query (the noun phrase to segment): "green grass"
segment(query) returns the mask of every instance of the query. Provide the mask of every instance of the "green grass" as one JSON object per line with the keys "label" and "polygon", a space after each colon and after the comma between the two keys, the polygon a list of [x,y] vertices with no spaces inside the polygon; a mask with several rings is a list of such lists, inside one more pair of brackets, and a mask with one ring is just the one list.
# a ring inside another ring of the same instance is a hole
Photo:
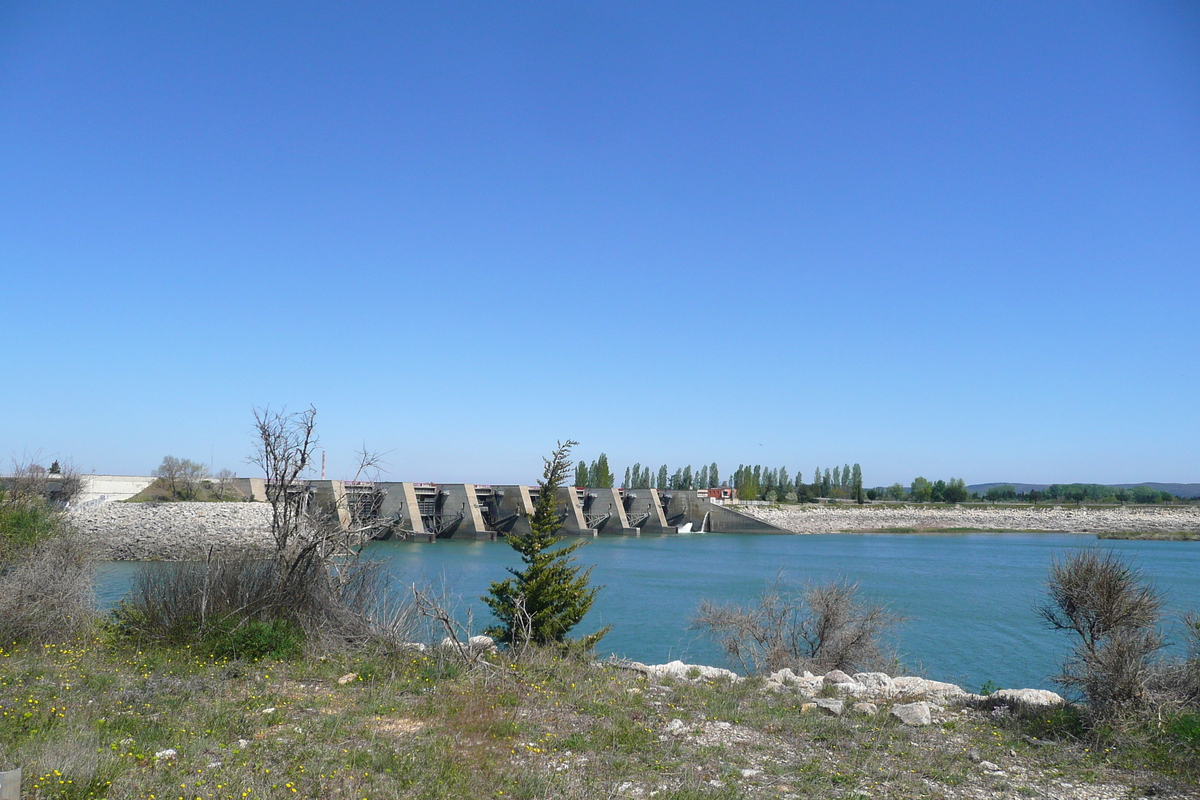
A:
{"label": "green grass", "polygon": [[650,682],[640,673],[542,654],[517,663],[496,658],[474,669],[453,668],[428,654],[380,650],[235,660],[190,647],[140,648],[126,641],[100,636],[50,647],[15,645],[0,650],[0,768],[23,766],[25,800],[112,798],[242,800],[291,797],[354,800],[365,798],[575,798],[645,796],[685,798],[846,796],[855,791],[894,797],[948,795],[993,786],[967,753],[1026,772],[1005,774],[1010,792],[1043,792],[1053,781],[1140,784],[1148,773],[1163,786],[1187,786],[1200,778],[1200,715],[1181,715],[1159,727],[1097,745],[1087,738],[1077,709],[1032,715],[953,710],[931,728],[909,728],[887,715],[829,717],[805,708],[805,698],[791,692],[764,692],[761,682]]}
{"label": "green grass", "polygon": [[1104,532],[1096,534],[1098,539],[1127,540],[1165,541],[1200,541],[1200,533],[1180,531],[1176,532],[1154,531],[1130,532]]}

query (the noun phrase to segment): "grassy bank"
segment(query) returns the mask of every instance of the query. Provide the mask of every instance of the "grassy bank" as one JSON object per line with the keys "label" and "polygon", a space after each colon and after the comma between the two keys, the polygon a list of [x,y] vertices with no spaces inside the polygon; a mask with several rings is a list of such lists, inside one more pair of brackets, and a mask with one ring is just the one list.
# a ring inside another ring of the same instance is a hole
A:
{"label": "grassy bank", "polygon": [[0,768],[24,767],[26,799],[61,798],[382,798],[701,797],[909,797],[1046,796],[1132,787],[1136,793],[1175,794],[1200,780],[1200,719],[1170,720],[1161,730],[1125,737],[1122,747],[1086,742],[1071,709],[1023,717],[1004,707],[936,711],[934,726],[912,729],[887,715],[827,717],[805,707],[798,694],[764,691],[758,683],[653,682],[639,673],[542,655],[519,662],[499,658],[470,670],[420,653],[357,652],[277,661],[228,661],[187,648],[145,649],[100,637],[53,646],[11,646],[0,654]]}
{"label": "grassy bank", "polygon": [[1176,532],[1162,531],[1146,531],[1138,532],[1106,532],[1097,534],[1097,538],[1106,539],[1165,541],[1200,541],[1200,533],[1181,531]]}

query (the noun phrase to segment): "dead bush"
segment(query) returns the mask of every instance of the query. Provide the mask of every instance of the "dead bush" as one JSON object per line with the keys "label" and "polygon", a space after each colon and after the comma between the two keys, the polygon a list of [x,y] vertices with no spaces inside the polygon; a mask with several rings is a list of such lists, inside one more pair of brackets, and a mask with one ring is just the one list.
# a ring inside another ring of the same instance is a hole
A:
{"label": "dead bush", "polygon": [[70,469],[65,475],[56,462],[50,472],[32,462],[27,464],[14,464],[13,474],[0,491],[0,639],[43,642],[64,641],[86,630],[94,620],[94,600],[92,576],[92,551],[87,541],[70,527],[62,511],[64,491],[77,491],[77,477]]}
{"label": "dead bush", "polygon": [[859,599],[859,585],[841,580],[818,586],[789,587],[780,576],[751,604],[702,602],[693,616],[691,624],[712,639],[747,673],[771,672],[787,667],[822,673],[837,669],[849,672],[885,668],[895,660],[884,649],[883,636],[903,619],[881,604]]}
{"label": "dead bush", "polygon": [[1053,560],[1047,585],[1049,600],[1037,610],[1050,627],[1070,633],[1076,642],[1056,681],[1065,688],[1079,694],[1087,703],[1094,720],[1106,723],[1144,710],[1153,705],[1155,684],[1164,672],[1156,657],[1165,642],[1157,627],[1161,616],[1162,596],[1138,570],[1113,552],[1086,549]]}
{"label": "dead bush", "polygon": [[61,642],[85,632],[94,621],[93,561],[90,545],[84,538],[64,525],[62,530],[32,546],[22,549],[0,565],[0,641]]}

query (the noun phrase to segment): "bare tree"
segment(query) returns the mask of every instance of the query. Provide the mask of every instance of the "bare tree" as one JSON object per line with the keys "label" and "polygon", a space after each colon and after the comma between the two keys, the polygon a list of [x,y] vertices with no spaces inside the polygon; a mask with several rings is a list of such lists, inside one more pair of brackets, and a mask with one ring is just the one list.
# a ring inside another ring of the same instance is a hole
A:
{"label": "bare tree", "polygon": [[181,470],[179,478],[181,490],[180,496],[186,500],[196,500],[203,482],[208,478],[208,468],[204,465],[184,458],[181,463]]}
{"label": "bare tree", "polygon": [[254,409],[256,439],[255,452],[250,461],[264,471],[266,498],[272,509],[271,531],[274,538],[276,554],[281,557],[295,549],[301,541],[310,498],[307,485],[301,478],[309,470],[318,441],[315,430],[316,409],[310,406],[307,410],[300,412],[273,411],[269,408]]}
{"label": "bare tree", "polygon": [[83,480],[77,468],[68,461],[63,467],[58,460],[54,461],[52,466],[58,469],[48,470],[39,463],[39,454],[29,458],[21,459],[13,458],[11,472],[4,484],[7,501],[11,503],[23,503],[31,501],[50,500],[62,506],[68,505],[82,492]]}
{"label": "bare tree", "polygon": [[169,455],[164,457],[160,465],[151,472],[152,477],[162,480],[166,488],[170,491],[171,499],[179,498],[183,475],[183,460]]}
{"label": "bare tree", "polygon": [[226,500],[232,498],[236,493],[234,481],[237,477],[236,473],[226,468],[217,472],[215,476],[216,482],[215,490],[219,500]]}

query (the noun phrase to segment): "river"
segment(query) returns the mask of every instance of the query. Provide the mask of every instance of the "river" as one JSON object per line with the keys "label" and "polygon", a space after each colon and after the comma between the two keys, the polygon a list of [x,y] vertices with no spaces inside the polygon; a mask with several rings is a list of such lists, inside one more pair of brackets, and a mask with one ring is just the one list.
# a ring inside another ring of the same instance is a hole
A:
{"label": "river", "polygon": [[[1170,615],[1168,633],[1175,624],[1174,613],[1187,608],[1200,611],[1200,543],[1097,540],[1090,534],[1019,533],[762,535],[700,533],[687,535],[597,538],[578,551],[578,564],[593,565],[592,585],[604,585],[578,634],[613,625],[598,650],[650,663],[678,660],[731,667],[718,649],[689,628],[689,619],[700,600],[748,602],[782,571],[788,581],[821,583],[840,578],[859,583],[862,595],[887,604],[907,620],[896,629],[894,642],[903,672],[956,683],[974,692],[987,680],[1001,687],[1055,688],[1051,678],[1071,643],[1065,634],[1048,631],[1036,613],[1052,557],[1080,547],[1108,547],[1131,559],[1165,594]],[[382,560],[398,585],[444,581],[473,607],[477,629],[486,626],[490,614],[478,599],[491,581],[505,578],[504,567],[520,565],[516,554],[506,543],[442,540],[436,543],[378,542],[367,547],[368,556]],[[100,604],[110,606],[123,594],[139,564],[115,562],[101,566],[97,585]]]}

